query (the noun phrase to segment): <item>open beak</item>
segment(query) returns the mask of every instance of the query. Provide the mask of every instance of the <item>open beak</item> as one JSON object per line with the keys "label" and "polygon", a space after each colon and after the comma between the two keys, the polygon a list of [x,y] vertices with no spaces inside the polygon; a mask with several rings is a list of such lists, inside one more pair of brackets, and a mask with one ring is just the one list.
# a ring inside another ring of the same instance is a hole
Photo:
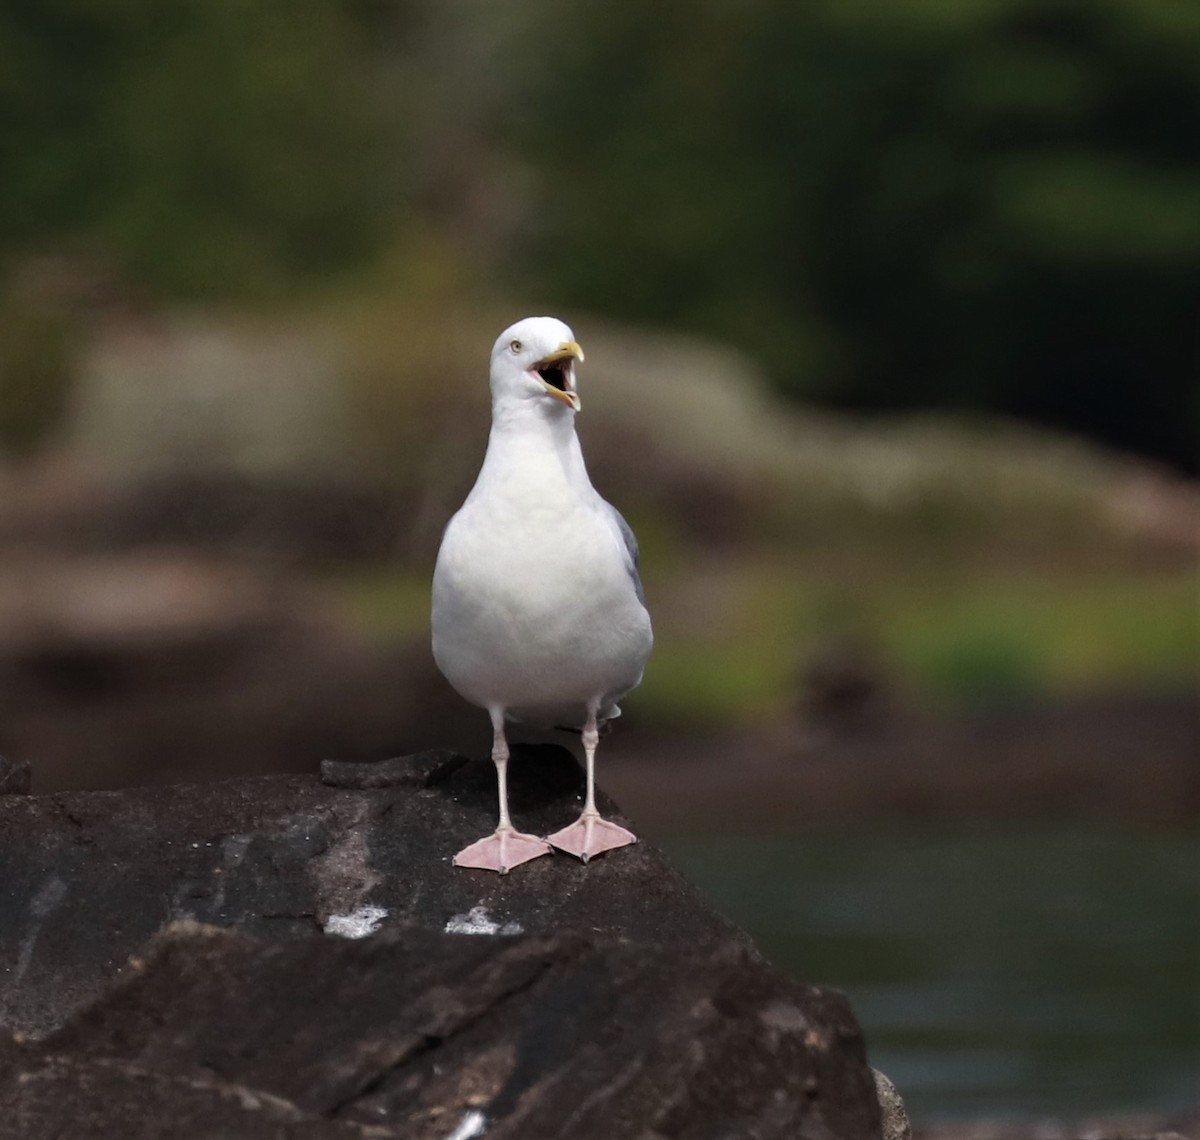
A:
{"label": "open beak", "polygon": [[548,394],[559,400],[576,411],[580,410],[581,405],[575,386],[575,362],[583,362],[585,354],[577,342],[569,341],[562,344],[553,352],[537,362],[531,370],[539,376]]}

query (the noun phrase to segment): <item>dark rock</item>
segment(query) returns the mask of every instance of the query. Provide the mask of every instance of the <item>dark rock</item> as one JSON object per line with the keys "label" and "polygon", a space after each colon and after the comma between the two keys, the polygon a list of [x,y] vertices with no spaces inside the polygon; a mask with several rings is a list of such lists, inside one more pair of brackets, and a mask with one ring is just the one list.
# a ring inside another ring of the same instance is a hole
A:
{"label": "dark rock", "polygon": [[0,755],[0,795],[20,795],[29,794],[31,787],[31,769],[28,761],[16,762]]}
{"label": "dark rock", "polygon": [[903,1100],[890,1078],[877,1070],[872,1071],[881,1112],[881,1128],[883,1140],[912,1140],[912,1129]]}
{"label": "dark rock", "polygon": [[[877,1135],[870,1078],[854,1021],[841,997],[794,985],[761,966],[749,947],[732,942],[702,951],[597,941],[572,933],[510,938],[465,938],[408,929],[361,942],[316,939],[269,942],[186,922],[160,934],[139,972],[44,1042],[24,1047],[0,1087],[0,1119],[13,1119],[19,1103],[42,1136],[65,1124],[74,1088],[101,1070],[115,1075],[141,1110],[141,1128],[125,1104],[105,1135],[150,1136],[179,1100],[218,1112],[221,1125],[236,1131],[236,1106],[265,1135],[372,1135],[445,1140],[472,1111],[483,1115],[487,1137],[596,1138],[647,1136],[724,1137],[868,1137]],[[57,1082],[56,1097],[41,1097],[32,1116],[23,1088]],[[112,1109],[94,1100],[88,1107],[103,1120]],[[283,1132],[327,1121],[331,1130]],[[849,1080],[847,1058],[859,1062]]]}
{"label": "dark rock", "polygon": [[187,1076],[171,1075],[134,1065],[62,1056],[21,1057],[0,1069],[0,1135],[3,1140],[39,1140],[43,1137],[70,1137],[74,1140],[135,1140],[169,1136],[203,1140],[364,1140],[381,1135],[377,1130],[305,1115],[288,1101],[198,1072]]}
{"label": "dark rock", "polygon": [[[451,868],[452,854],[496,825],[495,769],[487,760],[467,762],[428,788],[424,782],[448,760],[441,752],[414,756],[412,782],[362,790],[330,788],[306,776],[261,777],[199,785],[0,798],[0,955],[18,966],[0,977],[0,1024],[38,1035],[53,1029],[72,1010],[128,971],[124,961],[165,923],[189,918],[267,937],[317,934],[336,916],[353,916],[364,904],[381,908],[383,929],[403,922],[441,933],[449,922],[483,907],[477,925],[515,926],[528,933],[578,930],[680,946],[712,945],[744,936],[704,905],[693,888],[647,843],[587,866],[565,856],[546,856],[506,876]],[[576,815],[583,784],[579,765],[566,749],[548,745],[513,749],[511,807],[519,824],[544,835]]]}
{"label": "dark rock", "polygon": [[[879,1110],[859,1031],[843,997],[793,984],[762,962],[745,936],[706,907],[691,886],[645,842],[588,864],[556,854],[502,876],[451,868],[452,852],[494,826],[495,780],[492,765],[439,752],[387,763],[385,787],[330,788],[309,777],[264,777],[207,785],[0,798],[0,958],[16,965],[0,976],[0,1023],[20,1034],[0,1074],[0,1135],[147,1136],[165,1134],[251,1137],[450,1137],[472,1110],[485,1115],[488,1137],[877,1137]],[[564,749],[546,745],[514,752],[511,807],[519,824],[542,834],[575,815],[582,787],[580,767]],[[331,766],[326,776],[371,782],[371,773]],[[364,935],[362,941],[325,937],[322,931]]]}
{"label": "dark rock", "polygon": [[468,762],[468,758],[451,750],[439,749],[408,756],[396,757],[374,762],[361,762],[325,760],[320,764],[321,781],[331,787],[357,789],[366,789],[401,786],[430,787],[448,778]]}

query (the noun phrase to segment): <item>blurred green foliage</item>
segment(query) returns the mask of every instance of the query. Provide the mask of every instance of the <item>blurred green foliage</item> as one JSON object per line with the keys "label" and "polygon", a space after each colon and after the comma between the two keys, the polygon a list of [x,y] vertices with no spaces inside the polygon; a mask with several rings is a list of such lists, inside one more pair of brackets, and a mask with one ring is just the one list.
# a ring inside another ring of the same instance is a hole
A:
{"label": "blurred green foliage", "polygon": [[[1200,412],[1195,373],[1195,276],[1200,266],[1200,7],[1180,0],[821,0],[804,4],[680,0],[648,6],[633,0],[557,0],[543,9],[550,32],[527,43],[528,65],[554,97],[532,101],[512,133],[542,166],[555,171],[534,261],[546,289],[627,317],[719,333],[763,359],[779,384],[799,394],[857,408],[982,407],[1042,418],[1195,466]],[[546,40],[571,47],[540,55]]]}
{"label": "blurred green foliage", "polygon": [[[1000,571],[994,575],[962,574],[947,566],[936,572],[896,550],[872,570],[864,565],[850,579],[843,568],[797,572],[794,560],[746,560],[724,565],[714,579],[702,564],[694,571],[705,580],[696,582],[677,568],[646,582],[656,626],[655,653],[637,695],[638,714],[653,722],[722,725],[769,722],[795,706],[801,662],[817,646],[850,642],[877,649],[889,677],[902,679],[903,696],[919,706],[961,711],[997,701],[1055,697],[1105,689],[1169,687],[1187,684],[1194,675],[1200,624],[1196,611],[1194,574],[1190,570],[1149,577],[1127,573],[1044,575],[1024,580]],[[344,571],[325,579],[331,597],[356,627],[384,643],[428,636],[428,577],[385,569]]]}
{"label": "blurred green foliage", "polygon": [[165,5],[141,0],[16,0],[0,8],[0,170],[0,254],[62,250],[102,258],[139,289],[175,295],[260,296],[299,276],[330,270],[366,253],[379,221],[388,174],[380,159],[384,133],[360,65],[369,48],[354,10],[338,0],[311,0],[300,7],[277,0],[181,0]]}
{"label": "blurred green foliage", "polygon": [[22,454],[34,449],[59,426],[65,413],[71,387],[72,356],[74,349],[74,326],[68,313],[24,289],[0,290],[0,453]]}
{"label": "blurred green foliage", "polygon": [[1200,407],[1195,374],[1194,275],[1200,267],[1200,8],[1187,0],[724,0],[531,0],[498,8],[478,0],[315,0],[300,6],[276,0],[11,0],[0,14],[0,267],[46,251],[101,259],[149,295],[263,298],[380,255],[439,249],[455,287],[720,336],[751,352],[785,391],[847,407],[977,407],[1043,419],[1195,468]]}

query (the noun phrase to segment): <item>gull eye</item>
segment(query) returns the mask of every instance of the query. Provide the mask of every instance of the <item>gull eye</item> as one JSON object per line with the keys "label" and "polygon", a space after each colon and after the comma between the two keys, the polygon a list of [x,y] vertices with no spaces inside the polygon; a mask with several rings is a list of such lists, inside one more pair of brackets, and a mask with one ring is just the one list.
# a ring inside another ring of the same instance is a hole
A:
{"label": "gull eye", "polygon": [[521,341],[515,339],[510,342],[509,348],[514,353],[519,353],[522,349],[523,346]]}

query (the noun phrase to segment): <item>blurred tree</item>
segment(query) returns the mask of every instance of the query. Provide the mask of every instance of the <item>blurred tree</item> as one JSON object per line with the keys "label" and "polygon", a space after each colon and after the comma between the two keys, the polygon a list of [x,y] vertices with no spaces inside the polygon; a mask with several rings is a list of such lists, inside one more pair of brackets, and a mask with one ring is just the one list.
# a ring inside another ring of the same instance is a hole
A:
{"label": "blurred tree", "polygon": [[362,24],[340,0],[315,0],[300,6],[277,0],[181,0],[165,5],[146,0],[13,0],[0,8],[0,250],[7,261],[29,251],[80,249],[107,259],[142,284],[178,294],[250,295],[277,288],[287,277],[335,269],[366,249],[387,199],[379,163],[383,136],[359,61],[367,53]]}
{"label": "blurred tree", "polygon": [[1200,7],[1191,0],[809,0],[529,0],[514,6],[472,0],[198,0],[8,0],[0,17],[0,273],[31,253],[84,251],[160,295],[260,296],[356,262],[379,245],[398,246],[432,278],[513,287],[553,303],[725,337],[750,351],[791,394],[861,409],[928,407],[979,408],[1039,418],[1196,469],[1200,428],[1195,285],[1200,275]]}
{"label": "blurred tree", "polygon": [[670,0],[650,7],[633,0],[556,0],[541,7],[523,71],[535,79],[512,118],[510,137],[546,174],[538,204],[542,215],[526,266],[545,289],[558,288],[572,303],[727,336],[764,359],[781,386],[810,397],[861,409],[936,405],[994,409],[1053,422],[1196,469],[1200,407],[1196,384],[1195,285],[1200,261],[1200,7],[1180,0],[821,0],[803,5],[754,0]]}

